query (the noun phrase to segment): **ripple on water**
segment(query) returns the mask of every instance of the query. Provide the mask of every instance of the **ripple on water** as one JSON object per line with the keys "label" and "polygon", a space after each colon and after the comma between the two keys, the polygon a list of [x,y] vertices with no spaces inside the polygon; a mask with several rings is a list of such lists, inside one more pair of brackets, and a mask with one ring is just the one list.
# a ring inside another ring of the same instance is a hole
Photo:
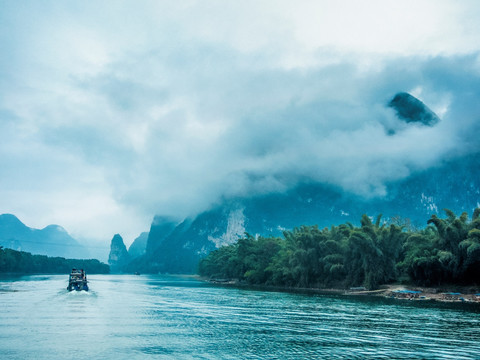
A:
{"label": "ripple on water", "polygon": [[428,305],[412,305],[374,299],[355,299],[332,296],[253,291],[214,287],[190,279],[158,276],[109,276],[91,275],[89,292],[67,292],[65,277],[53,276],[36,277],[0,283],[0,289],[9,289],[0,295],[2,310],[0,314],[0,358],[22,359],[27,358],[48,359],[47,354],[56,354],[60,358],[69,358],[73,352],[83,354],[83,358],[107,359],[114,353],[118,359],[154,358],[257,359],[289,359],[312,358],[347,359],[381,358],[424,359],[479,359],[480,315],[478,311],[469,311],[464,308]]}

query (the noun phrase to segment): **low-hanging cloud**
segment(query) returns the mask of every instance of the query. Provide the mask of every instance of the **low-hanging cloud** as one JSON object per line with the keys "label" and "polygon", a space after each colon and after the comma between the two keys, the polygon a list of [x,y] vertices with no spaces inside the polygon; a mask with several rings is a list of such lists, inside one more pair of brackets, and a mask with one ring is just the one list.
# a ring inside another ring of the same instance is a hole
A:
{"label": "low-hanging cloud", "polygon": [[[249,59],[231,50],[202,48],[162,54],[157,51],[129,58],[129,64],[118,63],[93,77],[80,79],[72,84],[88,100],[78,123],[70,119],[54,127],[43,127],[42,132],[48,142],[74,151],[105,170],[117,200],[134,206],[145,207],[149,212],[183,216],[200,211],[224,196],[241,196],[286,190],[305,178],[338,186],[347,191],[366,197],[383,196],[388,182],[405,178],[413,172],[434,166],[446,158],[457,154],[479,150],[475,137],[468,136],[477,130],[477,103],[473,94],[480,84],[480,77],[475,75],[476,57],[426,59],[406,58],[385,63],[381,73],[360,71],[353,63],[347,62],[322,68],[296,71],[258,69],[253,66],[245,66]],[[399,91],[416,90],[427,105],[445,106],[441,122],[432,128],[402,122],[387,105],[389,100]],[[385,120],[400,130],[393,137],[385,131]],[[147,67],[153,78],[141,77]],[[168,71],[156,72],[169,63]],[[471,76],[465,79],[466,66]],[[449,103],[439,103],[447,98]]]}
{"label": "low-hanging cloud", "polygon": [[[282,26],[283,17],[270,17],[271,25],[256,20],[243,32],[228,23],[240,21],[221,6],[217,17],[197,20],[195,7],[170,10],[158,18],[136,9],[132,14],[140,19],[121,26],[106,19],[103,26],[90,23],[93,9],[64,13],[51,4],[51,17],[39,18],[29,26],[42,30],[41,34],[18,27],[19,44],[2,40],[12,58],[2,58],[0,91],[4,99],[0,104],[0,164],[3,170],[0,179],[3,209],[22,215],[32,198],[51,219],[53,208],[57,217],[86,236],[105,236],[132,227],[137,234],[146,227],[154,214],[182,217],[194,215],[224,198],[286,191],[305,179],[337,186],[345,191],[368,198],[385,196],[388,184],[438,164],[448,158],[478,151],[480,69],[479,54],[465,45],[460,55],[452,55],[453,46],[445,55],[406,54],[393,56],[358,53],[312,43],[315,51],[307,51],[287,25]],[[441,121],[431,127],[409,124],[399,119],[387,103],[401,90],[413,94],[439,115]],[[119,41],[112,30],[118,29],[125,41]],[[47,22],[52,17],[60,19],[58,25]],[[130,14],[125,10],[113,9],[115,14]],[[84,231],[88,224],[95,224],[92,231]],[[237,15],[249,18],[250,10]],[[21,194],[31,194],[30,200]]]}

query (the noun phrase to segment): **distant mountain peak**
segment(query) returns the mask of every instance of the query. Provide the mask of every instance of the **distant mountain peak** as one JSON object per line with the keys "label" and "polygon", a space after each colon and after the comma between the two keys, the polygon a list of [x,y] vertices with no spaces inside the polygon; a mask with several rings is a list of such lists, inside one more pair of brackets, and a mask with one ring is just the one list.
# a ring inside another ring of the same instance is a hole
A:
{"label": "distant mountain peak", "polygon": [[113,272],[118,272],[126,264],[127,264],[130,259],[130,257],[127,250],[122,237],[118,234],[115,234],[111,242],[110,252],[108,262]]}
{"label": "distant mountain peak", "polygon": [[398,92],[388,104],[389,107],[395,110],[397,117],[407,123],[419,123],[428,126],[433,126],[441,120],[430,108],[417,98],[406,92]]}
{"label": "distant mountain peak", "polygon": [[14,215],[10,214],[2,214],[0,217],[0,245],[12,249],[30,252],[34,254],[72,258],[88,258],[90,253],[76,240],[70,236],[64,228],[58,225],[49,225],[42,229],[31,228],[26,225]]}
{"label": "distant mountain peak", "polygon": [[8,223],[23,224],[15,215],[11,214],[1,214],[0,217],[0,221],[4,223]]}
{"label": "distant mountain peak", "polygon": [[61,233],[67,233],[67,231],[62,226],[53,224],[47,226],[42,230],[47,231],[53,231]]}

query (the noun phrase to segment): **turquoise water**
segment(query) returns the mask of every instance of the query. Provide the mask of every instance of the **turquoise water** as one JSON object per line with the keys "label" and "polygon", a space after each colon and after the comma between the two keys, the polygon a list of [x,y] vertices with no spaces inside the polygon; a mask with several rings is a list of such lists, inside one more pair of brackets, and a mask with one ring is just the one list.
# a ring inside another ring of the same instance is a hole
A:
{"label": "turquoise water", "polygon": [[273,292],[217,287],[186,277],[93,275],[89,276],[90,292],[68,292],[66,288],[68,276],[47,276],[24,277],[0,281],[0,359],[312,359],[316,358],[347,359],[373,358],[378,359],[480,359],[480,309],[474,306],[450,305],[400,301],[391,299],[352,297]]}

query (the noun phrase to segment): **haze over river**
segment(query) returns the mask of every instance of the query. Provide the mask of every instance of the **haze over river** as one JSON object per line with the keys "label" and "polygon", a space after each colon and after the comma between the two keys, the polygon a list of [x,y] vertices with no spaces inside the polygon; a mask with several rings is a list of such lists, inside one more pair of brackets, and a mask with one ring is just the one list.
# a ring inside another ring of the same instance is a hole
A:
{"label": "haze over river", "polygon": [[66,290],[68,275],[47,275],[0,279],[0,359],[292,359],[319,358],[348,359],[377,358],[448,359],[480,359],[480,308],[473,305],[403,301],[391,299],[276,292],[216,287],[189,277],[169,276],[89,275],[90,292],[70,292]]}

